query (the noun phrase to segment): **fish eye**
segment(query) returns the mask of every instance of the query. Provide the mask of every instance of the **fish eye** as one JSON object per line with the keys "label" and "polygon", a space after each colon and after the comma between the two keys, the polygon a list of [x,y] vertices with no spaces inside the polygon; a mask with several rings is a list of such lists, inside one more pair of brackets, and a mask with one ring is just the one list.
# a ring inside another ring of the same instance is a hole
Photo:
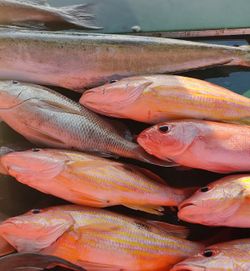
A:
{"label": "fish eye", "polygon": [[32,152],[39,152],[41,150],[37,148],[34,148],[33,147]]}
{"label": "fish eye", "polygon": [[14,84],[18,84],[20,82],[13,80],[12,83]]}
{"label": "fish eye", "polygon": [[202,187],[201,189],[200,187],[200,192],[208,192],[209,190],[209,188],[207,187]]}
{"label": "fish eye", "polygon": [[161,125],[163,126],[159,126],[159,128],[158,128],[161,133],[168,133],[170,130],[170,126],[166,125]]}
{"label": "fish eye", "polygon": [[204,257],[210,257],[214,256],[214,252],[210,249],[205,249],[202,254]]}
{"label": "fish eye", "polygon": [[111,84],[117,82],[119,80],[110,80],[109,84],[110,83]]}
{"label": "fish eye", "polygon": [[41,211],[41,209],[34,209],[30,212],[33,214],[39,214]]}

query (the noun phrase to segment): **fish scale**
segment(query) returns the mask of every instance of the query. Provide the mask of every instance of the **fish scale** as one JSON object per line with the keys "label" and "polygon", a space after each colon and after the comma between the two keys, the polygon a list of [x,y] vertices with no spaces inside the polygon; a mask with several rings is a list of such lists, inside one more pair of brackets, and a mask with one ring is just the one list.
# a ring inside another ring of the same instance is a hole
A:
{"label": "fish scale", "polygon": [[33,142],[53,147],[74,149],[82,151],[87,151],[94,152],[109,156],[121,156],[136,159],[147,162],[165,166],[171,165],[149,155],[137,144],[132,142],[127,139],[128,130],[124,127],[120,129],[120,124],[108,121],[103,119],[77,103],[58,93],[44,87],[28,84],[19,83],[15,81],[0,81],[1,88],[0,95],[2,103],[0,101],[0,118],[15,130],[28,139]]}

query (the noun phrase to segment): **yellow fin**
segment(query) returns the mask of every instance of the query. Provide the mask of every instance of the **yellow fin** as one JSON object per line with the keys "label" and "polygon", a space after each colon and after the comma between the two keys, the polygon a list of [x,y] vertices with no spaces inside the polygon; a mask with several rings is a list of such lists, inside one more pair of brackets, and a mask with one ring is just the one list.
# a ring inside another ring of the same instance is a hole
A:
{"label": "yellow fin", "polygon": [[124,270],[124,271],[126,270],[122,268],[124,267],[111,265],[90,262],[78,260],[77,263],[77,264],[81,266],[89,271],[119,271]]}
{"label": "yellow fin", "polygon": [[160,206],[143,205],[139,206],[141,205],[135,205],[123,204],[123,206],[136,210],[142,211],[148,213],[158,215],[160,216],[165,214],[162,213],[164,212],[164,208]]}
{"label": "yellow fin", "polygon": [[177,225],[175,225],[159,221],[147,221],[147,223],[157,228],[161,231],[165,233],[179,238],[186,239],[189,234],[189,229],[183,226]]}

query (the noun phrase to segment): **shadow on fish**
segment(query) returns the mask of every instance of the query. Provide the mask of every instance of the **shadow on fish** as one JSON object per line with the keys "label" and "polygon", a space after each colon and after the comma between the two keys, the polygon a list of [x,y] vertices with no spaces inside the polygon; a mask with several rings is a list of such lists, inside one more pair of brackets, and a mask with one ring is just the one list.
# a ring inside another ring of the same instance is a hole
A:
{"label": "shadow on fish", "polygon": [[67,269],[78,271],[84,271],[86,270],[69,262],[60,258],[52,256],[42,255],[31,253],[17,253],[15,254],[10,255],[0,258],[0,271],[7,271],[5,270],[12,271],[35,271],[54,268],[54,267],[59,266],[65,267],[66,268],[61,270],[65,270],[69,270]]}

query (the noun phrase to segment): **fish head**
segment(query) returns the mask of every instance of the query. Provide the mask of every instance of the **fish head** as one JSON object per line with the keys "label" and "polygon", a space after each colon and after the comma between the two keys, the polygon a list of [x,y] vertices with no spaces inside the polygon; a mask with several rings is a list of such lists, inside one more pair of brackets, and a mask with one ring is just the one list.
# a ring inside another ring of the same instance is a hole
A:
{"label": "fish head", "polygon": [[137,139],[138,143],[149,153],[154,155],[161,159],[173,158],[184,152],[188,147],[195,139],[199,134],[199,130],[196,125],[191,122],[179,121],[174,122],[166,122],[155,125],[141,132]]}
{"label": "fish head", "polygon": [[228,271],[239,270],[237,269],[236,268],[236,264],[234,256],[235,252],[228,246],[224,247],[219,244],[218,245],[214,245],[205,249],[196,255],[185,260],[175,265],[170,271],[215,271],[219,270],[223,271]]}
{"label": "fish head", "polygon": [[28,97],[23,97],[27,95],[29,91],[27,91],[27,85],[22,83],[22,84],[17,81],[10,80],[8,81],[1,81],[0,84],[0,109],[10,109],[18,105],[24,101],[22,100],[28,99]]}
{"label": "fish head", "polygon": [[19,252],[37,252],[49,246],[59,238],[65,232],[72,226],[74,222],[72,218],[69,213],[61,211],[59,208],[49,208],[47,209],[34,209],[25,214],[10,218],[1,223],[0,228],[0,235],[12,245]]}
{"label": "fish head", "polygon": [[183,201],[179,206],[178,217],[182,220],[194,223],[216,226],[223,225],[232,218],[242,204],[244,200],[245,188],[243,184],[232,179],[236,177],[229,176],[199,189],[189,198]]}
{"label": "fish head", "polygon": [[3,167],[9,174],[13,176],[17,179],[27,184],[29,182],[48,181],[50,180],[64,170],[67,159],[66,153],[65,155],[61,152],[56,150],[42,149],[35,148],[30,150],[17,152],[12,152],[3,156],[1,159],[1,163]]}
{"label": "fish head", "polygon": [[80,100],[80,103],[90,109],[99,113],[115,117],[128,117],[128,114],[130,114],[129,110],[131,110],[133,105],[137,104],[138,99],[139,99],[144,91],[152,82],[145,77],[130,77],[132,78],[127,78],[95,88],[89,90],[84,93]]}

